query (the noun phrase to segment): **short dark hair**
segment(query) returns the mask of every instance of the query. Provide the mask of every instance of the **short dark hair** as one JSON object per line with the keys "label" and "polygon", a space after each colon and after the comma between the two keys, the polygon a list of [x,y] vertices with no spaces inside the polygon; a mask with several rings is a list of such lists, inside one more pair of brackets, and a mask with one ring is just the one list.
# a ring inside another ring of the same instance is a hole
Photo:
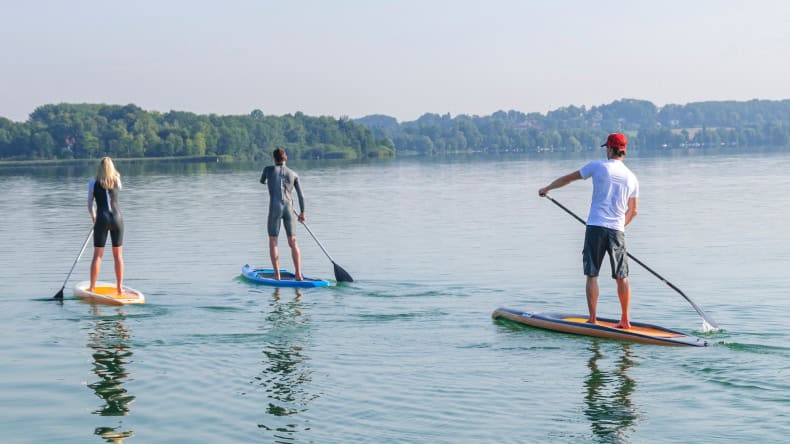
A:
{"label": "short dark hair", "polygon": [[276,163],[280,163],[283,162],[285,155],[286,154],[284,149],[280,147],[277,147],[273,152],[273,156]]}

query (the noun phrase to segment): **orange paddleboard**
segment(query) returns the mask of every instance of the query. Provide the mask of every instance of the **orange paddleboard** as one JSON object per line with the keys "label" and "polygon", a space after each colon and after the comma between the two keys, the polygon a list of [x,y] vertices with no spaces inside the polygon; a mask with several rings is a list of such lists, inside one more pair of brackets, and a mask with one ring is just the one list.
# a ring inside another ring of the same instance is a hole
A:
{"label": "orange paddleboard", "polygon": [[650,324],[631,322],[632,327],[627,329],[614,328],[618,320],[598,318],[596,325],[587,323],[587,316],[575,314],[569,314],[538,312],[531,313],[507,308],[498,308],[492,314],[493,319],[506,319],[529,326],[567,333],[658,345],[691,346],[707,346],[709,341],[685,333]]}
{"label": "orange paddleboard", "polygon": [[84,281],[79,283],[72,289],[75,296],[94,302],[112,305],[143,304],[145,300],[143,293],[139,291],[126,286],[122,286],[123,292],[118,296],[115,283],[101,282],[97,281],[93,291],[88,291],[90,281]]}

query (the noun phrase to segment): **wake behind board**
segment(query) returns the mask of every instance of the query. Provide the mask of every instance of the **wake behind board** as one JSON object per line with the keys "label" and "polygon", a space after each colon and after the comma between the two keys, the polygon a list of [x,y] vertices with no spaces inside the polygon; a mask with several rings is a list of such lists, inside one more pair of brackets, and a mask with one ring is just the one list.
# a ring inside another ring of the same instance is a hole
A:
{"label": "wake behind board", "polygon": [[539,312],[532,313],[506,308],[498,308],[491,314],[494,319],[506,319],[529,326],[567,333],[658,345],[681,346],[708,346],[708,341],[700,338],[688,335],[684,333],[645,323],[631,322],[632,327],[628,329],[613,328],[619,320],[597,318],[597,324],[590,324],[585,321],[589,318],[585,315]]}
{"label": "wake behind board", "polygon": [[89,301],[112,305],[142,304],[146,301],[143,293],[139,291],[126,286],[122,287],[123,291],[121,295],[117,295],[116,284],[112,283],[96,281],[94,291],[87,291],[90,285],[90,281],[84,281],[77,284],[73,289],[74,295]]}
{"label": "wake behind board", "polygon": [[251,281],[261,284],[280,287],[298,287],[302,288],[315,287],[322,287],[329,286],[330,282],[326,280],[311,278],[304,276],[301,281],[295,279],[295,274],[282,269],[280,270],[281,280],[275,279],[274,269],[256,269],[246,263],[242,268],[242,276]]}

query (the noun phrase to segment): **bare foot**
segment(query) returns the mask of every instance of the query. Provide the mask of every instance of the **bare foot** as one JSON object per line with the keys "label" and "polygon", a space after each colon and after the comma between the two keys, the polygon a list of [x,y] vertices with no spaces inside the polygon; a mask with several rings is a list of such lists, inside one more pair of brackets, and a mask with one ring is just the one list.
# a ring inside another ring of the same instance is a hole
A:
{"label": "bare foot", "polygon": [[303,281],[304,280],[303,276],[299,275],[300,276],[296,276],[295,279],[295,280],[299,281]]}
{"label": "bare foot", "polygon": [[631,325],[629,321],[624,322],[622,321],[621,321],[614,326],[614,328],[623,329],[630,329],[631,327]]}
{"label": "bare foot", "polygon": [[595,319],[589,319],[585,322],[588,323],[593,324],[597,324],[597,320]]}
{"label": "bare foot", "polygon": [[281,276],[279,272],[275,272],[277,273],[274,273],[274,279],[277,280],[281,280]]}

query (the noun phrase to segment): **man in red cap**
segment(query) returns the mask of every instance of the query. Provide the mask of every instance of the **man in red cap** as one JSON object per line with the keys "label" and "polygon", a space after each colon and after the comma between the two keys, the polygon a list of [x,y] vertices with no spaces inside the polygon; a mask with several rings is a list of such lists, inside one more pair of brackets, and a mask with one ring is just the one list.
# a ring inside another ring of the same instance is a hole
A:
{"label": "man in red cap", "polygon": [[612,276],[616,281],[621,308],[621,320],[615,327],[627,329],[631,327],[629,314],[630,300],[630,285],[627,278],[628,269],[624,230],[637,214],[639,185],[636,176],[625,166],[623,159],[626,154],[627,137],[620,133],[609,134],[605,144],[600,147],[607,147],[607,160],[594,160],[581,167],[579,170],[558,178],[545,187],[539,190],[539,195],[544,198],[549,191],[562,187],[576,180],[593,178],[593,192],[590,210],[587,220],[583,254],[583,266],[586,277],[586,292],[589,314],[588,323],[596,323],[596,310],[599,293],[597,278],[605,253],[609,253]]}

